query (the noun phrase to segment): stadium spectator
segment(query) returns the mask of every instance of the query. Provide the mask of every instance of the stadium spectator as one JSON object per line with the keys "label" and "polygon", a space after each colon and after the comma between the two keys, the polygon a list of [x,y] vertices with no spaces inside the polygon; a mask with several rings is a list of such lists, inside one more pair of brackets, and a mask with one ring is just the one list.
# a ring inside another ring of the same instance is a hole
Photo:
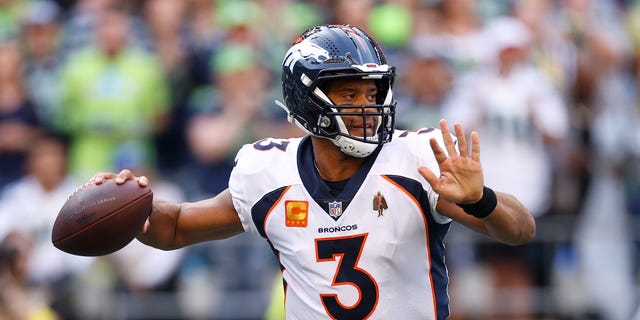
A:
{"label": "stadium spectator", "polygon": [[190,0],[188,4],[185,16],[185,26],[187,37],[187,47],[190,57],[190,63],[183,67],[188,68],[191,80],[195,87],[207,84],[211,82],[210,75],[209,62],[211,56],[216,49],[219,43],[225,36],[225,30],[216,22],[216,4],[209,0]]}
{"label": "stadium spectator", "polygon": [[48,302],[61,317],[73,316],[73,280],[82,272],[87,269],[92,262],[91,258],[72,256],[58,250],[51,243],[51,234],[56,215],[68,196],[77,187],[78,182],[69,175],[67,169],[67,151],[64,139],[54,134],[44,134],[29,145],[25,167],[25,175],[5,188],[0,197],[0,238],[16,231],[29,238],[30,248],[24,268],[24,282],[48,294]]}
{"label": "stadium spectator", "polygon": [[[578,49],[577,64],[577,78],[573,93],[578,108],[574,108],[584,139],[582,145],[588,176],[572,239],[575,259],[575,269],[579,271],[580,285],[584,294],[583,308],[592,316],[610,319],[629,319],[637,302],[637,298],[632,298],[637,292],[637,257],[633,256],[634,235],[638,233],[631,228],[629,209],[625,191],[625,179],[632,176],[624,170],[637,158],[640,141],[637,136],[639,119],[637,106],[638,96],[631,71],[632,39],[625,28],[622,7],[613,2],[601,1],[574,0],[563,2],[556,14],[561,17],[557,29],[569,37]],[[608,275],[603,275],[602,270],[608,270]]]}
{"label": "stadium spectator", "polygon": [[165,172],[172,172],[170,179],[178,179],[182,174],[184,165],[187,160],[185,155],[187,151],[186,144],[184,137],[186,110],[186,102],[190,93],[196,85],[189,67],[195,59],[189,50],[191,50],[189,42],[193,36],[188,28],[188,1],[181,1],[152,0],[143,2],[141,13],[148,30],[151,51],[158,59],[161,65],[164,76],[167,80],[169,92],[169,109],[167,113],[165,128],[155,136],[154,142],[158,154],[156,166]]}
{"label": "stadium spectator", "polygon": [[24,61],[19,49],[19,43],[15,40],[0,40],[0,169],[0,189],[4,188],[7,184],[20,178],[24,173],[23,168],[27,150],[40,131],[40,120],[36,112],[37,108],[29,99],[22,74],[22,69]]}
{"label": "stadium spectator", "polygon": [[486,43],[483,34],[483,27],[484,21],[480,17],[477,8],[478,2],[474,0],[443,0],[436,2],[435,6],[437,14],[437,25],[433,35],[442,39],[439,42],[448,54],[454,69],[454,75],[456,78],[459,73],[466,73],[476,68],[487,64],[491,56],[491,46]]}
{"label": "stadium spectator", "polygon": [[60,51],[60,37],[61,13],[59,8],[55,2],[48,0],[31,1],[25,6],[21,21],[22,38],[24,50],[24,79],[28,96],[37,106],[37,113],[46,129],[54,129],[53,121],[60,108],[60,70],[64,58]]}
{"label": "stadium spectator", "polygon": [[161,65],[155,56],[131,46],[128,41],[132,26],[129,14],[121,9],[111,8],[101,13],[96,29],[96,44],[74,54],[69,57],[63,71],[62,84],[62,107],[57,117],[59,129],[71,136],[70,157],[70,168],[73,175],[82,176],[90,172],[113,169],[120,152],[125,152],[132,144],[149,153],[149,159],[154,159],[156,151],[153,138],[165,128],[169,105],[169,93],[166,78]]}
{"label": "stadium spectator", "polygon": [[66,56],[73,54],[86,48],[95,45],[97,30],[105,13],[112,11],[116,8],[121,11],[127,13],[129,21],[127,21],[129,33],[127,35],[131,45],[141,48],[149,49],[148,37],[144,26],[144,22],[136,15],[132,15],[134,1],[112,0],[79,0],[74,2],[71,6],[65,13],[65,18],[63,22],[61,37],[61,48]]}
{"label": "stadium spectator", "polygon": [[396,118],[398,128],[410,129],[414,130],[423,127],[427,124],[436,122],[442,118],[442,108],[451,91],[454,80],[454,71],[444,47],[440,46],[439,38],[423,34],[412,39],[409,44],[407,60],[405,64],[407,72],[399,75],[398,80],[400,84],[397,90],[399,111]]}
{"label": "stadium spectator", "polygon": [[[552,146],[566,138],[569,128],[567,108],[561,95],[548,78],[529,62],[527,55],[530,36],[528,28],[520,21],[509,16],[491,20],[486,26],[486,40],[494,51],[492,63],[484,67],[479,67],[458,80],[451,97],[443,108],[443,117],[465,124],[483,137],[483,152],[484,176],[487,183],[509,191],[516,195],[537,219],[549,212],[552,196],[553,159],[551,155]],[[488,281],[494,281],[488,287],[507,288],[514,290],[534,287],[534,269],[538,264],[529,264],[530,255],[535,257],[538,253],[531,251],[531,247],[519,248],[508,248],[499,244],[490,243],[478,245],[478,259],[489,267]],[[488,310],[500,310],[506,308],[519,311],[513,314],[513,319],[520,317],[525,318],[533,314],[535,299],[526,293],[520,295],[515,293],[503,298],[496,296],[489,302]]]}
{"label": "stadium spectator", "polygon": [[0,318],[5,319],[26,319],[59,320],[58,315],[47,305],[47,301],[43,301],[43,293],[29,287],[26,278],[26,266],[29,262],[31,246],[31,239],[29,235],[17,231],[13,231],[3,236],[0,242],[0,288]]}
{"label": "stadium spectator", "polygon": [[[267,96],[271,91],[269,74],[262,57],[256,53],[256,47],[245,44],[231,42],[221,46],[211,58],[210,68],[214,81],[210,85],[195,92],[190,101],[191,114],[187,124],[187,141],[198,171],[195,175],[196,179],[201,185],[202,194],[215,194],[227,188],[227,178],[233,166],[233,159],[236,149],[248,141],[270,134],[282,133],[286,136],[290,136],[294,130],[284,122],[284,112],[281,112],[280,123],[269,119],[269,111],[263,111],[265,105],[272,105]],[[252,92],[250,96],[245,93]]]}
{"label": "stadium spectator", "polygon": [[14,37],[19,34],[20,24],[20,16],[22,8],[23,3],[19,1],[0,1],[0,39],[4,40],[8,38]]}
{"label": "stadium spectator", "polygon": [[368,25],[368,21],[369,15],[375,4],[373,0],[337,0],[332,2],[331,0],[328,15],[328,20],[330,23],[345,24],[350,24],[367,31]]}

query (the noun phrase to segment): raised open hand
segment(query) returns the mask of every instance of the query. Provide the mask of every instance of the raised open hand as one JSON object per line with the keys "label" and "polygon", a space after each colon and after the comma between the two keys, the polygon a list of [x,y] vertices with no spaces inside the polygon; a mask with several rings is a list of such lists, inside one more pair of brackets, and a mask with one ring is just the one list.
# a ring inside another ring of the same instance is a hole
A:
{"label": "raised open hand", "polygon": [[482,198],[484,185],[482,168],[480,161],[480,148],[479,137],[476,131],[471,133],[471,153],[470,155],[468,145],[463,128],[459,123],[454,124],[455,134],[457,138],[459,153],[456,150],[455,142],[450,133],[447,121],[443,119],[440,122],[446,153],[440,146],[435,138],[430,139],[430,145],[439,166],[440,172],[439,178],[429,169],[423,166],[418,169],[419,173],[427,180],[434,190],[444,199],[454,203],[465,204],[475,203]]}

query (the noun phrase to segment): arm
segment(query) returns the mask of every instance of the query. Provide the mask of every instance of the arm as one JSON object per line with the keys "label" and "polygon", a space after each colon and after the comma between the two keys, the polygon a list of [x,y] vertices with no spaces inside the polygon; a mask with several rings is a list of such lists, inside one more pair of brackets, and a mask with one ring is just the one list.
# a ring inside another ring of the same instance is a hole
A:
{"label": "arm", "polygon": [[[240,233],[244,231],[240,220],[233,205],[231,195],[227,189],[215,197],[192,203],[184,203],[178,204],[160,200],[154,200],[152,212],[146,222],[141,233],[136,237],[142,242],[150,246],[165,250],[170,250],[201,242],[226,238]],[[118,175],[111,173],[102,173],[95,176],[92,180],[98,185],[106,179],[115,178],[117,183],[122,183],[126,180],[137,180],[140,185],[145,186],[149,184],[146,177],[136,177],[128,170],[123,170]]]}
{"label": "arm", "polygon": [[535,221],[528,211],[516,198],[509,194],[496,192],[498,203],[493,212],[485,218],[481,219],[475,217],[465,212],[457,205],[441,198],[438,202],[436,209],[442,214],[454,220],[479,233],[501,242],[511,245],[520,245],[532,240],[535,235]]}
{"label": "arm", "polygon": [[497,205],[489,215],[483,218],[477,218],[465,212],[458,204],[471,204],[480,201],[483,197],[483,177],[480,162],[480,153],[479,138],[476,132],[472,132],[471,136],[472,142],[471,154],[469,156],[467,143],[462,127],[458,123],[454,126],[459,145],[459,155],[456,151],[454,142],[449,132],[446,120],[441,120],[440,124],[447,153],[441,149],[435,139],[430,140],[430,144],[440,168],[440,176],[436,177],[432,171],[425,167],[420,167],[418,170],[440,196],[436,208],[441,213],[459,222],[475,231],[507,244],[514,245],[523,244],[533,239],[535,235],[535,221],[527,209],[514,197],[508,194],[496,192]]}

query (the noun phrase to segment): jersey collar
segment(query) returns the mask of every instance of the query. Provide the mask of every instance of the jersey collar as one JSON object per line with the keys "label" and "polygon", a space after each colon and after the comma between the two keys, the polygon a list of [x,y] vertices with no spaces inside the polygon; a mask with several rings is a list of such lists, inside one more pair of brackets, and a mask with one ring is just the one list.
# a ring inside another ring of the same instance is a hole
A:
{"label": "jersey collar", "polygon": [[[299,174],[304,186],[315,202],[329,214],[329,203],[337,201],[342,203],[342,210],[346,211],[347,207],[365,180],[379,153],[382,146],[378,148],[370,155],[365,160],[363,164],[354,175],[349,180],[346,184],[343,191],[337,196],[332,195],[327,184],[319,175],[314,165],[313,147],[311,141],[310,136],[306,136],[302,140],[299,147],[297,158]],[[331,216],[335,221],[340,218]]]}

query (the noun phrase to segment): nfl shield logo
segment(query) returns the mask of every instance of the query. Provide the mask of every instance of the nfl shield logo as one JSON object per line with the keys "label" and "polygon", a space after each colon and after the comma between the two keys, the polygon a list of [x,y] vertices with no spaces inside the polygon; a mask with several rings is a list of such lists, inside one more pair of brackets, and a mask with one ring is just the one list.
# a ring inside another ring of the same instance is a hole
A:
{"label": "nfl shield logo", "polygon": [[334,201],[328,203],[329,209],[329,215],[332,217],[336,218],[342,215],[342,202]]}

